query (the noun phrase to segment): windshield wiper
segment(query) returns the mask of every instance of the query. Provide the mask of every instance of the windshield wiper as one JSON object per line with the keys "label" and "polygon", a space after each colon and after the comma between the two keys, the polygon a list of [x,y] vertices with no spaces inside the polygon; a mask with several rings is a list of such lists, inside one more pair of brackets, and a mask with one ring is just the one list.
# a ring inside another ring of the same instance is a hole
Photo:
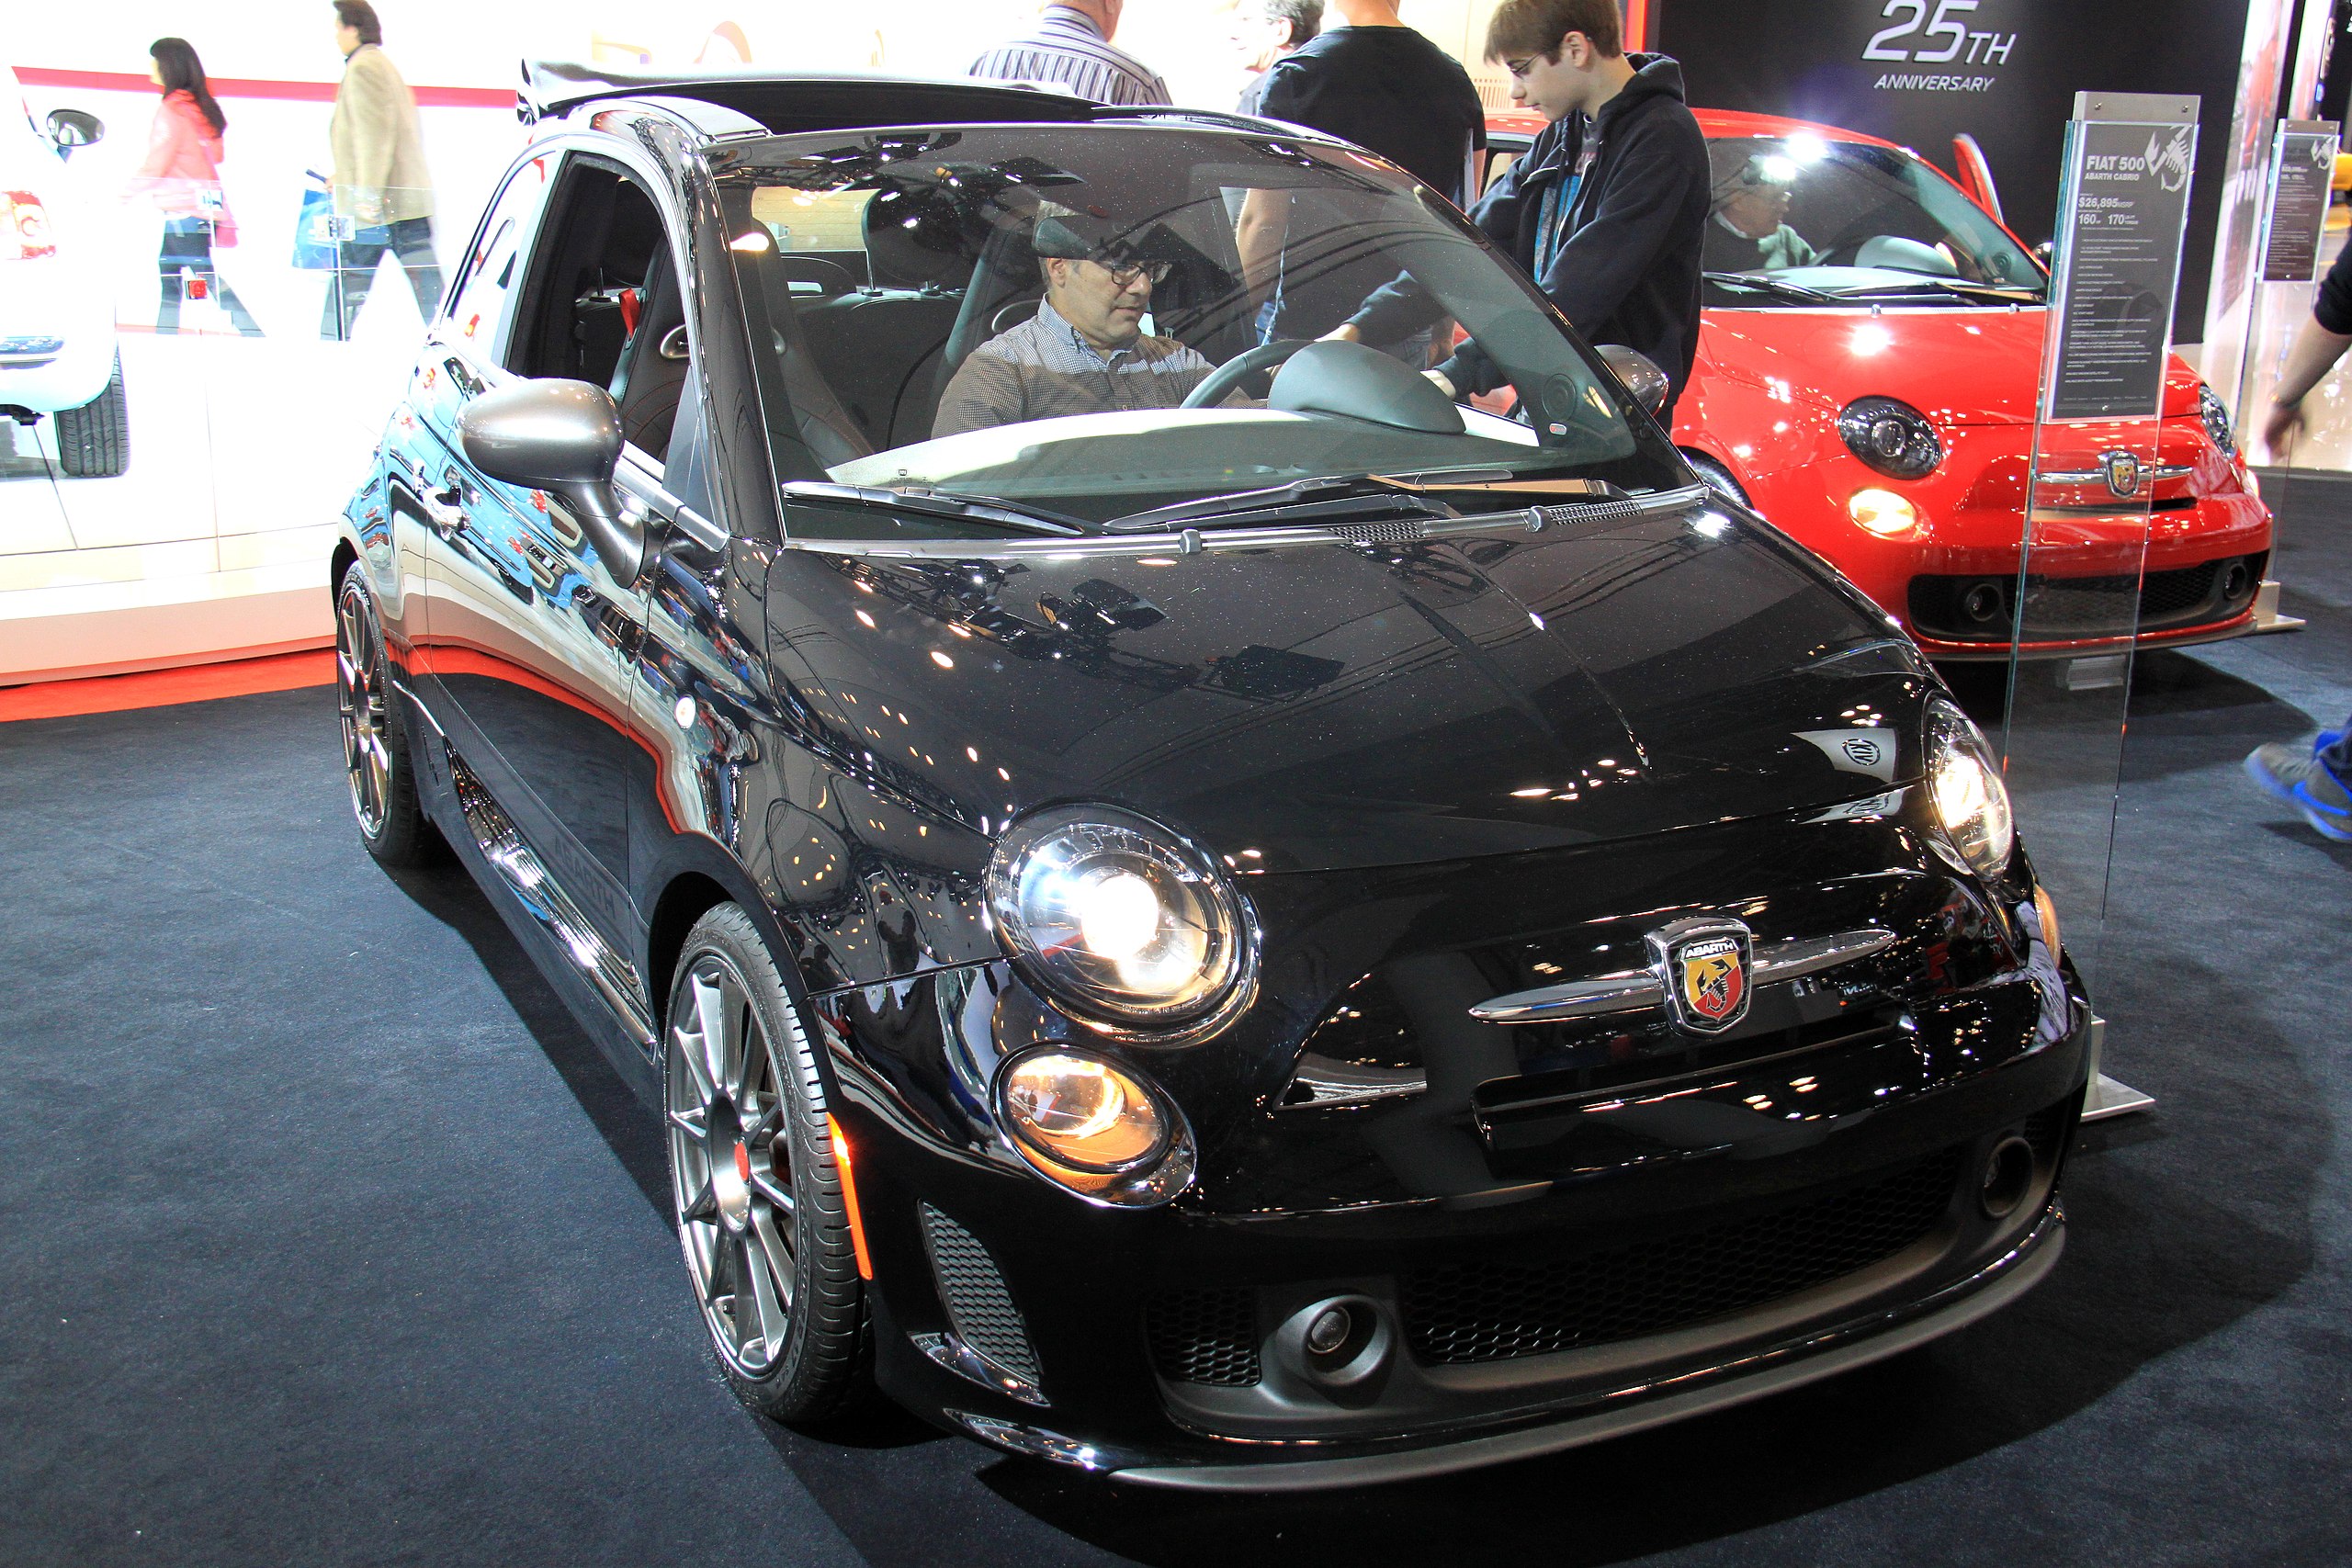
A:
{"label": "windshield wiper", "polygon": [[786,481],[779,488],[787,499],[874,509],[894,513],[987,522],[1052,536],[1076,536],[1093,531],[1083,519],[993,498],[967,497],[953,492],[911,489],[905,491],[812,481]]}
{"label": "windshield wiper", "polygon": [[2044,293],[2021,285],[1993,285],[1954,278],[1926,276],[1916,281],[1840,291],[1832,298],[1846,300],[1911,295],[1928,289],[1992,303],[2045,303]]}
{"label": "windshield wiper", "polygon": [[1116,517],[1102,525],[1107,532],[1139,532],[1208,521],[1228,525],[1278,513],[1286,518],[1315,514],[1302,510],[1363,512],[1365,501],[1385,501],[1389,505],[1374,509],[1423,515],[1447,515],[1446,508],[1420,497],[1412,487],[1376,476],[1318,476],[1279,486],[1219,494]]}
{"label": "windshield wiper", "polygon": [[1768,276],[1711,271],[1702,274],[1705,280],[1722,287],[1742,289],[1816,303],[1834,303],[1842,297]]}
{"label": "windshield wiper", "polygon": [[1207,523],[1227,527],[1261,523],[1295,524],[1339,519],[1360,523],[1387,516],[1450,518],[1459,514],[1452,504],[1516,492],[1560,502],[1632,500],[1628,492],[1607,481],[1555,476],[1516,477],[1510,468],[1494,465],[1471,465],[1408,473],[1314,478],[1267,489],[1228,493],[1115,518],[1102,525],[1108,531],[1124,533]]}

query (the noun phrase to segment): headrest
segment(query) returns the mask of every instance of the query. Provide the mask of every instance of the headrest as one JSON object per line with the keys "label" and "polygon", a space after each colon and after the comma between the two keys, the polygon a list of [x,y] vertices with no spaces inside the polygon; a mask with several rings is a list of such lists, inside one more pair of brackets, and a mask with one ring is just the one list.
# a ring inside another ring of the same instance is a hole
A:
{"label": "headrest", "polygon": [[1093,260],[1114,265],[1149,262],[1182,262],[1198,254],[1163,222],[1155,222],[1137,234],[1121,228],[1116,220],[1063,209],[1040,214],[1033,227],[1032,248],[1038,257]]}
{"label": "headrest", "polygon": [[967,236],[966,220],[956,204],[931,192],[888,188],[877,192],[864,210],[864,236],[873,284],[882,288],[920,288],[929,285],[946,289],[961,288],[971,275],[976,247]]}

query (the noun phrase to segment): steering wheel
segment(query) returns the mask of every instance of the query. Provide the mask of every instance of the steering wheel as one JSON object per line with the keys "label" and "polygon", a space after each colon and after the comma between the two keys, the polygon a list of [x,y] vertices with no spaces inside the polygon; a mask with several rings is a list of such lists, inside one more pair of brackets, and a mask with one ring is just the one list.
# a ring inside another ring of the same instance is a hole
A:
{"label": "steering wheel", "polygon": [[1280,339],[1254,347],[1218,367],[1186,396],[1180,406],[1187,410],[1206,407],[1222,402],[1249,375],[1277,367],[1309,345],[1311,340]]}

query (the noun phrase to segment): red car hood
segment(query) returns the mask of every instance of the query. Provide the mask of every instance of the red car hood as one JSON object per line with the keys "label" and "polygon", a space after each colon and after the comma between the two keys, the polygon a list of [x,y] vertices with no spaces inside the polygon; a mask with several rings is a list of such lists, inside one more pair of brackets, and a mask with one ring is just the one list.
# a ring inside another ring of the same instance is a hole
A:
{"label": "red car hood", "polygon": [[[1891,310],[1876,316],[1859,309],[1707,310],[1699,349],[1700,373],[1770,388],[1780,396],[1813,401],[1834,412],[1860,396],[1881,395],[1901,399],[1940,424],[1973,425],[2030,423],[2033,416],[2041,367],[2046,311],[1966,306],[1956,310]],[[2196,412],[2198,378],[2177,355],[2171,362],[2164,409],[2165,416]]]}

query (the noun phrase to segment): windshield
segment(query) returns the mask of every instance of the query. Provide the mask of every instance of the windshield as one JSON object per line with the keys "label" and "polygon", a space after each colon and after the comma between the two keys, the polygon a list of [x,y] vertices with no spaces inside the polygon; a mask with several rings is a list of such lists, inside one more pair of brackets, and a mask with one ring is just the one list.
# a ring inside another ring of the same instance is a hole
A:
{"label": "windshield", "polygon": [[1710,139],[1714,198],[1703,249],[1709,305],[1755,308],[1821,303],[1808,295],[1947,304],[1971,298],[1996,303],[2042,296],[2043,270],[1984,211],[1917,156],[1892,149],[1797,133],[1785,137]]}
{"label": "windshield", "polygon": [[[754,344],[767,429],[780,478],[916,496],[986,501],[1090,526],[1188,502],[1193,525],[1215,525],[1218,496],[1262,509],[1268,491],[1328,494],[1342,480],[1497,486],[1593,479],[1636,493],[1689,482],[1668,445],[1592,355],[1571,340],[1540,296],[1487,252],[1446,203],[1385,163],[1351,151],[1239,133],[1146,126],[1023,126],[782,139],[721,159],[718,185]],[[1322,342],[1385,286],[1402,288],[1383,311],[1385,341]],[[1459,401],[1423,373],[1461,355],[1466,340],[1481,373],[1460,371]]]}

